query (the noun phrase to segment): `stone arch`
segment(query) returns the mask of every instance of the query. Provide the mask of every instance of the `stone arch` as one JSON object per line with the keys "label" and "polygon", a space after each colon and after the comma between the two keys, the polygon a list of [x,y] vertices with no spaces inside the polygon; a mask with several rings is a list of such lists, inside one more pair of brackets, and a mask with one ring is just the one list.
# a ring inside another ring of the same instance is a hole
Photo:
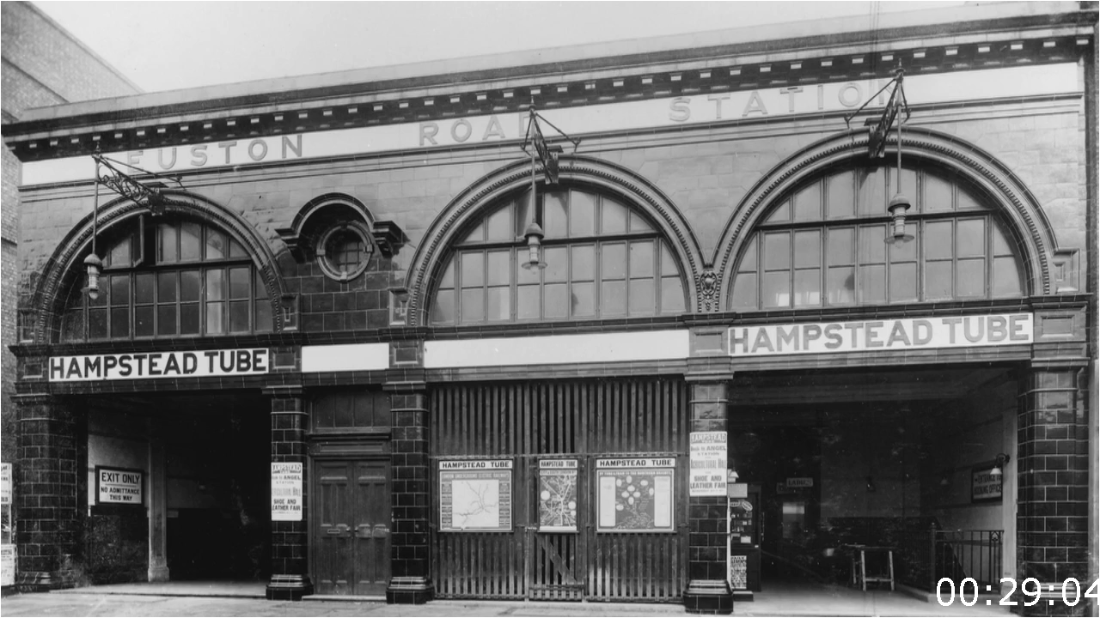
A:
{"label": "stone arch", "polygon": [[[1022,270],[1027,274],[1027,288],[1031,294],[1051,294],[1053,289],[1051,266],[1053,257],[1058,248],[1052,229],[1037,199],[1016,175],[1003,163],[987,152],[955,136],[924,128],[910,127],[905,129],[903,140],[903,157],[910,162],[914,160],[935,163],[964,177],[987,197],[1021,241]],[[786,195],[798,184],[830,167],[866,157],[868,141],[867,131],[854,130],[829,136],[809,146],[775,166],[754,185],[731,214],[715,255],[715,276],[721,277],[719,307],[727,307],[732,285],[734,261],[775,200]],[[891,134],[887,140],[886,161],[892,161],[897,152],[897,134]]]}
{"label": "stone arch", "polygon": [[[262,277],[272,306],[273,328],[277,333],[287,326],[287,317],[283,309],[284,285],[279,275],[275,256],[267,244],[256,232],[254,227],[232,212],[207,198],[186,191],[162,189],[164,214],[194,218],[215,225],[230,235],[245,248]],[[33,330],[34,341],[40,343],[53,343],[60,327],[60,317],[66,301],[65,295],[76,278],[84,276],[83,259],[92,251],[93,215],[89,214],[74,226],[60,243],[42,269],[30,303],[36,314]],[[98,217],[98,235],[109,234],[112,228],[143,214],[150,214],[149,210],[124,197],[100,206]]]}
{"label": "stone arch", "polygon": [[[591,157],[564,154],[560,159],[559,177],[562,183],[592,187],[616,196],[648,216],[672,248],[685,271],[685,286],[688,296],[688,309],[697,306],[699,281],[704,275],[702,256],[700,246],[689,225],[669,198],[648,180],[621,166]],[[427,323],[426,314],[429,286],[458,233],[488,205],[510,192],[521,189],[531,182],[530,160],[522,159],[506,165],[484,176],[465,189],[447,205],[427,230],[413,257],[407,276],[407,288],[410,292],[408,325],[423,325]]]}

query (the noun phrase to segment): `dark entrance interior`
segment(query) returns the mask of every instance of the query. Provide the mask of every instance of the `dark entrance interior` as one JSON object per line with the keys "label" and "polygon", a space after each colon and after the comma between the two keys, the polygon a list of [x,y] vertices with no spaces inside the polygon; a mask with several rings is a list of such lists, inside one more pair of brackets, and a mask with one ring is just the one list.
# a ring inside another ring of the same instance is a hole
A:
{"label": "dark entrance interior", "polygon": [[[979,582],[999,580],[1005,528],[1011,525],[1000,500],[980,501],[972,499],[972,474],[1014,447],[1017,385],[1011,367],[971,366],[918,369],[884,369],[871,372],[815,372],[736,375],[729,437],[730,467],[738,471],[740,481],[759,488],[759,549],[762,586],[781,583],[843,585],[852,584],[852,545],[892,548],[896,583],[925,588],[938,571],[975,577]],[[868,569],[877,572],[888,569],[882,552],[866,558]],[[958,542],[944,531],[965,531]]]}
{"label": "dark entrance interior", "polygon": [[149,400],[162,431],[166,450],[167,478],[167,560],[172,580],[207,579],[262,580],[270,576],[270,525],[269,488],[271,436],[269,400],[256,394],[219,395]]}

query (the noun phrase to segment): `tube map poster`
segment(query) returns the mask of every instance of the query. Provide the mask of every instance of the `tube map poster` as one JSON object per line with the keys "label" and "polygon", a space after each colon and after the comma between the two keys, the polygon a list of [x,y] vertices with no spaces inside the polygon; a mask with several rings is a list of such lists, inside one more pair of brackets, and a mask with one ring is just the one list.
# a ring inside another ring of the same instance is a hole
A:
{"label": "tube map poster", "polygon": [[539,530],[545,532],[577,532],[578,484],[578,460],[543,459],[539,463]]}
{"label": "tube map poster", "polygon": [[512,460],[482,460],[478,461],[440,461],[439,481],[440,485],[440,530],[454,532],[479,531],[510,531],[512,527]]}
{"label": "tube map poster", "polygon": [[673,518],[675,461],[671,458],[657,459],[613,459],[597,461],[598,515],[597,532],[671,532],[674,528]]}

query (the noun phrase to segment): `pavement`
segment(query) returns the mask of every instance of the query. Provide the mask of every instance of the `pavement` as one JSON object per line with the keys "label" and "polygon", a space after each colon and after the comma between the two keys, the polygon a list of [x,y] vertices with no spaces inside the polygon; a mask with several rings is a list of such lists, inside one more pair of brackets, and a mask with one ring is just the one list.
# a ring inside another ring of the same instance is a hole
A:
{"label": "pavement", "polygon": [[[299,602],[264,600],[264,583],[173,582],[165,584],[123,584],[32,594],[17,594],[0,599],[0,616],[362,616],[414,617],[443,616],[682,616],[688,615],[681,604],[522,602],[492,601],[436,601],[423,605],[388,605],[382,600],[340,600],[311,597]],[[756,594],[754,602],[736,603],[733,615],[753,616],[1008,616],[1008,608],[995,605],[985,606],[986,597],[973,607],[964,607],[958,601],[949,608],[917,599],[900,591],[872,590],[865,592],[844,587],[794,587],[772,586],[770,590]]]}

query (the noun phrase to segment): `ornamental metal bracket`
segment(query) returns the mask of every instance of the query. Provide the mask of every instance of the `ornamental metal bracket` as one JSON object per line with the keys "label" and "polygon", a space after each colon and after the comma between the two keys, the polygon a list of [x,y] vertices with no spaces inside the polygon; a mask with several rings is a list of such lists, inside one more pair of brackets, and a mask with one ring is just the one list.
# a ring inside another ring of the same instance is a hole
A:
{"label": "ornamental metal bracket", "polygon": [[97,151],[91,155],[96,164],[96,182],[103,185],[122,197],[130,200],[142,207],[148,209],[154,217],[163,214],[166,201],[162,191],[167,186],[161,180],[145,183],[140,182],[122,171],[121,167],[126,167],[141,173],[150,175],[157,179],[166,179],[174,183],[181,189],[183,186],[178,176],[163,176],[135,166],[107,158]]}

